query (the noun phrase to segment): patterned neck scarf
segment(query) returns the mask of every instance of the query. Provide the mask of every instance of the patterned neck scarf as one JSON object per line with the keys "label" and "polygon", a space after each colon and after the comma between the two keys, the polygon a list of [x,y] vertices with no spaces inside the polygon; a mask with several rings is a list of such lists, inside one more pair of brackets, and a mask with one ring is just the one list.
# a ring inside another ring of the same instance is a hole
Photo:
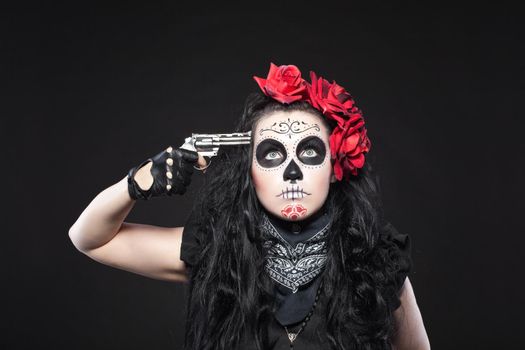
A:
{"label": "patterned neck scarf", "polygon": [[321,273],[325,265],[327,257],[326,238],[331,225],[328,215],[321,211],[319,214],[301,222],[288,222],[264,215],[261,227],[267,238],[264,246],[267,252],[266,259],[266,270],[270,277],[278,284],[286,288],[294,294],[302,287],[307,285]]}

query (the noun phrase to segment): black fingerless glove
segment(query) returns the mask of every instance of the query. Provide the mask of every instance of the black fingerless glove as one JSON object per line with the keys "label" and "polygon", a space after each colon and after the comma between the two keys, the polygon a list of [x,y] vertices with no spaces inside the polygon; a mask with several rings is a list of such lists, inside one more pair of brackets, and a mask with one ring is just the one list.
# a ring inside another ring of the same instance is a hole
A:
{"label": "black fingerless glove", "polygon": [[[143,200],[147,200],[153,197],[177,194],[185,194],[186,188],[190,183],[194,167],[198,160],[198,153],[196,152],[184,149],[174,149],[170,146],[165,150],[152,158],[150,158],[139,165],[129,170],[127,178],[128,182],[128,191],[131,198],[135,200],[139,199]],[[153,183],[148,190],[142,190],[134,179],[136,172],[150,161],[153,163],[150,172],[153,178]]]}

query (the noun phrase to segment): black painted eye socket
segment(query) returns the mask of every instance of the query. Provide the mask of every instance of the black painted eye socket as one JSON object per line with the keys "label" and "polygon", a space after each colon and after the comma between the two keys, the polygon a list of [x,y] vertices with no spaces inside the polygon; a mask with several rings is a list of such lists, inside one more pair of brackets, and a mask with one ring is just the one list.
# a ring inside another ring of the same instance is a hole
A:
{"label": "black painted eye socket", "polygon": [[285,147],[279,142],[273,139],[266,139],[259,144],[256,149],[256,157],[259,164],[263,167],[268,168],[277,167],[285,161],[287,157],[287,153]]}
{"label": "black painted eye socket", "polygon": [[305,164],[310,165],[317,165],[321,164],[324,160],[326,155],[326,148],[324,143],[319,137],[315,136],[309,136],[302,140],[298,145],[296,150],[298,159]]}

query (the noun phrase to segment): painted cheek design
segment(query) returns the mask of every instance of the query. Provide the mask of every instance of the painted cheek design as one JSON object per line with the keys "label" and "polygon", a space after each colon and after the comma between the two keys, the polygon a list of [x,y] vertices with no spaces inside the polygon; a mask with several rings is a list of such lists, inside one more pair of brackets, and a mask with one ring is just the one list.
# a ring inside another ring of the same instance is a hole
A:
{"label": "painted cheek design", "polygon": [[297,220],[302,217],[304,217],[307,213],[307,209],[305,208],[300,204],[293,204],[291,205],[287,205],[282,211],[281,209],[281,213],[283,216],[292,220]]}

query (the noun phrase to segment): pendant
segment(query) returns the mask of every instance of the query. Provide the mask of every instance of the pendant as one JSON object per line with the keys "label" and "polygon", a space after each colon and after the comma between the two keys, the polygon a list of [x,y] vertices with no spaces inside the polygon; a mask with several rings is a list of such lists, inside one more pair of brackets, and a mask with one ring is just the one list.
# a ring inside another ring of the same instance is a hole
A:
{"label": "pendant", "polygon": [[290,340],[290,344],[291,342],[292,344],[297,337],[297,333],[293,333],[287,332],[289,340]]}

